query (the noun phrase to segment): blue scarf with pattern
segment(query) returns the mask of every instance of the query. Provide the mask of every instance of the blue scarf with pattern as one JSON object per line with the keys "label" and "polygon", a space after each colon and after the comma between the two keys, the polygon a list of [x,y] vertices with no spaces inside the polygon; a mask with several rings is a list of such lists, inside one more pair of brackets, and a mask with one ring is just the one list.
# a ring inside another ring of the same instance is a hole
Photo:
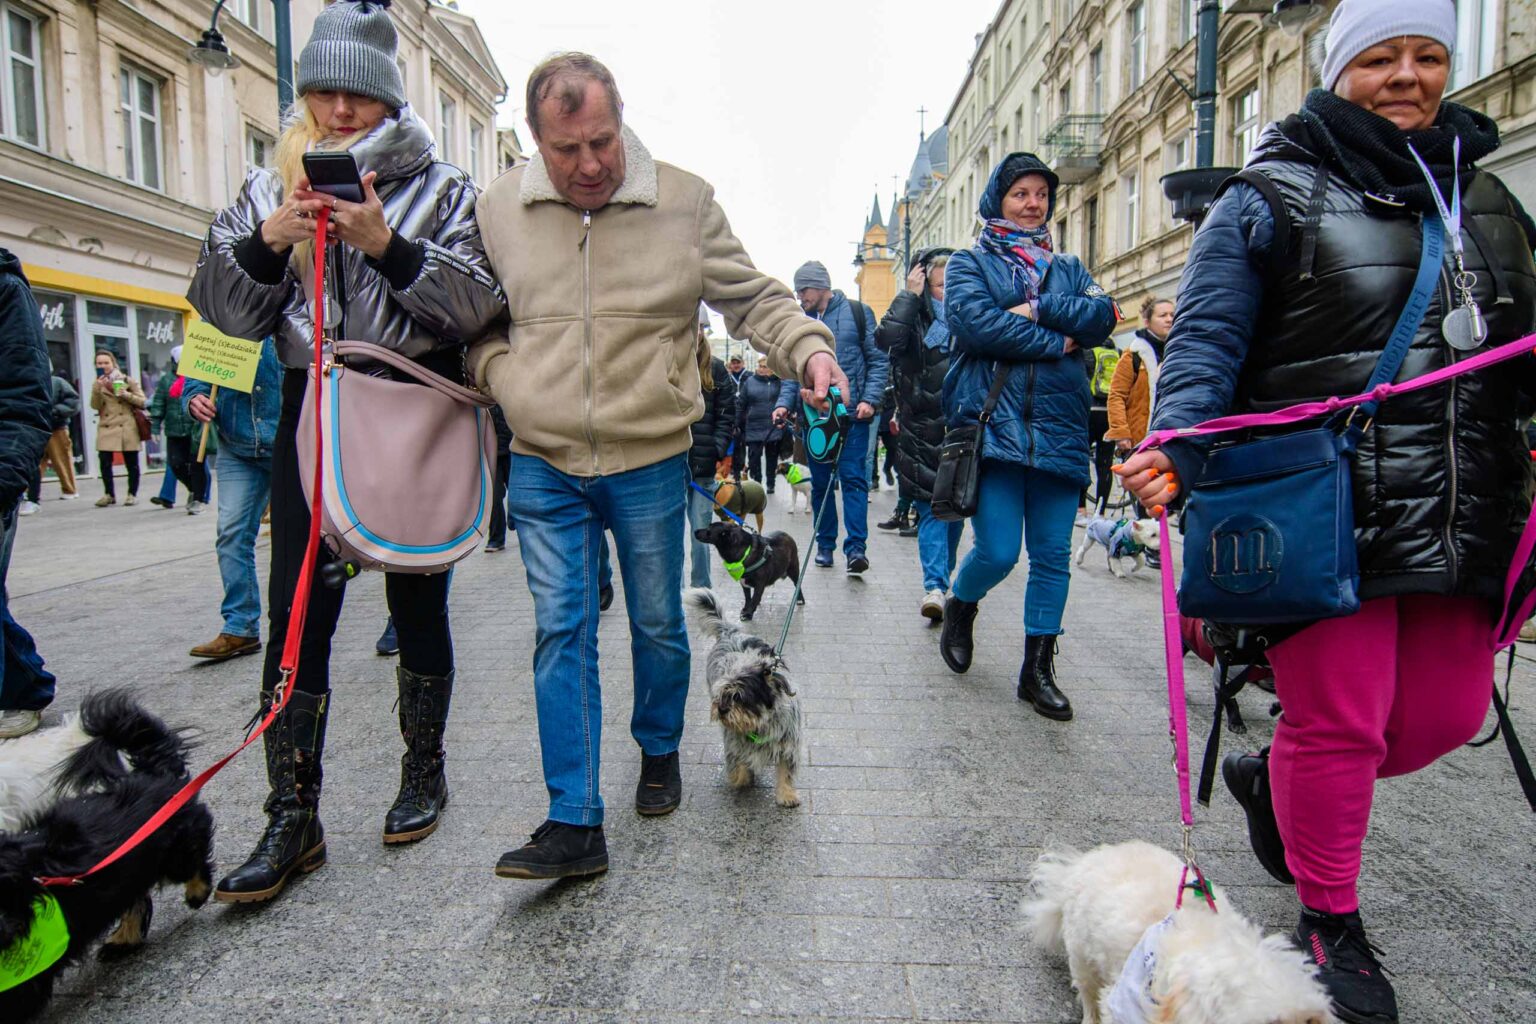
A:
{"label": "blue scarf with pattern", "polygon": [[943,301],[930,295],[928,301],[933,320],[926,332],[923,339],[924,346],[929,349],[947,350],[949,337]]}
{"label": "blue scarf with pattern", "polygon": [[1015,280],[1022,276],[1026,301],[1031,302],[1038,298],[1041,283],[1054,257],[1051,234],[1048,226],[1044,224],[1034,229],[1024,229],[1010,221],[1000,218],[993,218],[986,221],[977,239],[978,246],[985,251],[999,256],[1008,264]]}

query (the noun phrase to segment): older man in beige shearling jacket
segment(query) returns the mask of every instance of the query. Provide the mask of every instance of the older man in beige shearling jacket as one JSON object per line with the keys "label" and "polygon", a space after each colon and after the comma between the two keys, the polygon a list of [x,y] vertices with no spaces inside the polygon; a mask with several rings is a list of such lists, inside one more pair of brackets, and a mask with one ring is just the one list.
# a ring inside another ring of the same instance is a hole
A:
{"label": "older man in beige shearling jacket", "polygon": [[536,610],[535,690],[550,813],[526,845],[503,856],[495,869],[503,877],[543,879],[600,873],[608,864],[599,781],[601,714],[597,656],[598,562],[604,529],[613,533],[629,613],[635,692],[631,731],[642,752],[635,810],[644,815],[667,814],[681,801],[678,753],[691,663],[681,601],[690,424],[703,413],[696,315],[701,300],[724,315],[730,333],[748,338],[778,375],[812,383],[806,398],[819,403],[832,383],[848,386],[833,357],[828,329],[804,315],[784,285],[757,271],[729,227],[708,183],[654,158],[622,123],[619,93],[608,69],[588,55],[566,54],[548,60],[529,77],[526,107],[538,155],[497,179],[477,202],[477,215],[486,255],[508,299],[508,330],[471,347],[475,380],[499,400],[514,435],[508,497]]}

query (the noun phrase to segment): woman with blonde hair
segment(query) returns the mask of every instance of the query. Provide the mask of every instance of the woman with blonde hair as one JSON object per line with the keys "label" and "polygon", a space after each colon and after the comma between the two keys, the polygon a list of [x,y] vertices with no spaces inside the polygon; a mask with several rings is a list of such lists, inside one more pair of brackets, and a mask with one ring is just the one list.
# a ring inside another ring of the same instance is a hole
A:
{"label": "woman with blonde hair", "polygon": [[[269,605],[271,626],[260,696],[263,713],[282,682],[278,667],[311,523],[298,472],[298,417],[313,356],[313,243],[317,211],[328,208],[334,244],[327,253],[325,320],[328,337],[364,340],[387,347],[450,379],[463,381],[463,347],[506,313],[501,290],[488,273],[475,217],[476,186],[462,171],[437,159],[431,132],[407,104],[396,58],[397,36],[385,3],[340,1],[322,11],[298,64],[298,113],[277,145],[277,169],[254,171],[235,203],[214,219],[188,298],[203,317],[228,334],[256,340],[273,334],[285,372],[271,476],[272,559]],[[318,813],[323,743],[329,703],[328,658],[343,595],[316,582],[310,593],[294,695],[265,736],[269,783],[268,825],[249,860],[219,882],[215,897],[226,902],[259,902],[278,895],[294,871],[311,871],[325,862],[325,841]],[[399,637],[399,721],[406,745],[398,794],[384,819],[384,843],[411,842],[431,834],[447,801],[442,742],[455,672],[447,606],[448,574],[414,575],[386,574],[386,596]],[[349,150],[360,170],[365,201],[350,203],[312,190],[302,171],[302,155],[311,150]],[[363,363],[362,372],[388,374],[388,369]]]}
{"label": "woman with blonde hair", "polygon": [[121,456],[128,475],[128,493],[123,504],[135,505],[140,475],[139,453],[143,444],[135,411],[144,409],[147,403],[143,390],[139,382],[123,373],[114,354],[106,350],[98,350],[95,359],[96,379],[91,391],[90,406],[98,415],[96,441],[104,493],[96,503],[97,508],[116,505],[114,474],[116,458]]}

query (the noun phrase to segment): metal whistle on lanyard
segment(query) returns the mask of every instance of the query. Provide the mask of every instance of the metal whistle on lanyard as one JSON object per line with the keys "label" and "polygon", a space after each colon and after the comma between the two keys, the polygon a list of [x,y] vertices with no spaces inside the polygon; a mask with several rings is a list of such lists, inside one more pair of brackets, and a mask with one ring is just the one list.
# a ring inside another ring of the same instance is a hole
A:
{"label": "metal whistle on lanyard", "polygon": [[1463,243],[1461,237],[1461,208],[1459,174],[1460,142],[1459,137],[1453,141],[1453,181],[1451,201],[1448,208],[1434,176],[1417,152],[1408,146],[1429,185],[1450,242],[1455,268],[1453,286],[1460,300],[1459,307],[1447,311],[1442,319],[1441,332],[1446,341],[1458,351],[1473,351],[1481,347],[1488,337],[1488,327],[1472,292],[1478,278],[1465,268]]}
{"label": "metal whistle on lanyard", "polygon": [[851,418],[840,390],[835,384],[828,390],[828,407],[826,412],[820,412],[809,403],[803,403],[806,419],[805,446],[810,459],[820,463],[836,462],[851,424]]}

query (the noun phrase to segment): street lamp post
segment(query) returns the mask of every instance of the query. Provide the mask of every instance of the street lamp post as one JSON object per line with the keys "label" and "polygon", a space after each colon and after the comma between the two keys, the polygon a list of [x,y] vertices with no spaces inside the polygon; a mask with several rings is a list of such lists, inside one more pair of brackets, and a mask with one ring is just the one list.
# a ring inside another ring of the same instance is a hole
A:
{"label": "street lamp post", "polygon": [[[290,0],[272,0],[274,11],[274,43],[276,54],[276,76],[280,119],[294,103]],[[218,21],[227,0],[217,0],[213,9],[210,27],[204,31],[199,42],[188,50],[188,59],[203,66],[209,73],[216,76],[226,70],[241,67],[241,62],[229,49],[218,27]]]}

